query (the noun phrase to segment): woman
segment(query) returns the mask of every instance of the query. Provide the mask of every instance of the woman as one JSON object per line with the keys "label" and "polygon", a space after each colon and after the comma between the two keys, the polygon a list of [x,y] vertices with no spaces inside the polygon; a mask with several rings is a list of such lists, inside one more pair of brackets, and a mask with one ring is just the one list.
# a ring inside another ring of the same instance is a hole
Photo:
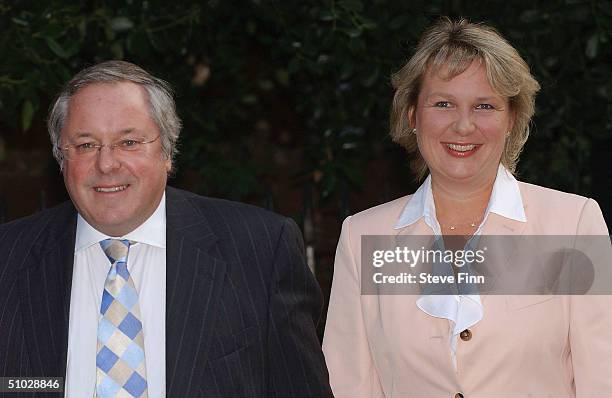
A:
{"label": "woman", "polygon": [[474,236],[609,235],[598,205],[594,200],[516,181],[513,175],[519,154],[527,138],[538,84],[517,51],[489,26],[443,19],[425,32],[412,59],[392,78],[395,91],[391,118],[392,138],[414,156],[413,171],[424,181],[418,190],[412,195],[366,210],[345,220],[337,250],[333,283],[323,346],[335,398],[412,397],[423,398],[452,397],[612,397],[612,300],[607,296],[480,295],[363,295],[362,289],[361,238],[366,235],[453,235]]}

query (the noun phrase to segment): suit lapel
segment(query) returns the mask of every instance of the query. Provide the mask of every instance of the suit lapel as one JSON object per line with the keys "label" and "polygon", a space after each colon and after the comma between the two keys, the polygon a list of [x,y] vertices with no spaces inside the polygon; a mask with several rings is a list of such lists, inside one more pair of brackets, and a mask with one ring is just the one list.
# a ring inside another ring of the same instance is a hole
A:
{"label": "suit lapel", "polygon": [[[166,384],[167,396],[185,396],[198,391],[196,371],[204,367],[217,313],[218,304],[225,277],[226,263],[218,257],[217,239],[208,222],[188,200],[185,193],[168,187],[166,194],[167,235],[166,312]],[[65,377],[66,370],[69,317],[77,213],[71,203],[65,203],[40,226],[41,232],[34,240],[19,270],[19,288],[21,292],[24,332],[29,352],[31,370],[33,375]]]}
{"label": "suit lapel", "polygon": [[20,270],[19,283],[22,299],[22,312],[25,339],[28,346],[32,376],[65,377],[68,339],[68,329],[76,224],[76,212],[70,202],[60,206],[54,214],[44,219],[44,224],[39,226],[41,233],[35,238]]}
{"label": "suit lapel", "polygon": [[226,264],[220,257],[216,244],[217,238],[206,219],[189,201],[186,194],[168,186],[166,193],[166,223],[167,227],[166,258],[166,389],[167,396],[187,396],[198,391],[199,378],[196,371],[203,369],[216,319],[218,304],[225,277]]}

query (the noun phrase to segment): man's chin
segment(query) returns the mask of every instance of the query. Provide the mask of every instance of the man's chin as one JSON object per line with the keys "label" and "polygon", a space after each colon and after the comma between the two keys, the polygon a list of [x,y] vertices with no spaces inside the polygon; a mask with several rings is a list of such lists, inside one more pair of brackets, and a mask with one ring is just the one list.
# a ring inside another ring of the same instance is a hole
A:
{"label": "man's chin", "polygon": [[122,236],[130,232],[134,229],[132,226],[141,224],[141,221],[136,221],[130,222],[128,221],[137,218],[133,215],[129,215],[119,210],[113,212],[113,209],[109,209],[102,213],[104,217],[92,217],[90,221],[85,218],[96,230],[110,236],[115,237]]}

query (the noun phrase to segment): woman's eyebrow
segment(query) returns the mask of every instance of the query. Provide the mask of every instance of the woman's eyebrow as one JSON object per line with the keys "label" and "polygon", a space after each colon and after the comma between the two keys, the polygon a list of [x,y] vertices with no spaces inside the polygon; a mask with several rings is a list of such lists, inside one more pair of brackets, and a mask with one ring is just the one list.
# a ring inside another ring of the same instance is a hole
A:
{"label": "woman's eyebrow", "polygon": [[453,94],[442,92],[434,92],[432,93],[428,94],[426,98],[428,99],[435,96],[447,98],[451,99],[455,99],[455,96],[451,95]]}
{"label": "woman's eyebrow", "polygon": [[484,97],[477,97],[476,100],[479,101],[486,101],[497,100],[501,100],[502,98],[498,96],[486,96]]}

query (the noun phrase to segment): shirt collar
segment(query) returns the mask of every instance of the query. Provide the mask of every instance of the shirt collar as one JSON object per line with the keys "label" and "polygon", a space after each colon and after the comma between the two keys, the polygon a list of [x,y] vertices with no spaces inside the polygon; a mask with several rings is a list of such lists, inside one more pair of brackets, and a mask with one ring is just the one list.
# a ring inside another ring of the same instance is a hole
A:
{"label": "shirt collar", "polygon": [[[514,177],[501,163],[498,168],[497,175],[493,187],[489,203],[485,212],[485,220],[489,212],[492,212],[512,220],[523,222],[527,221],[518,183]],[[412,196],[404,208],[393,229],[400,229],[415,223],[422,218],[434,231],[440,228],[435,215],[435,206],[431,186],[431,174],[426,179]]]}
{"label": "shirt collar", "polygon": [[404,208],[394,228],[397,229],[403,228],[416,222],[421,218],[426,218],[431,217],[432,206],[434,206],[431,185],[431,175],[428,175],[426,179],[412,196]]}
{"label": "shirt collar", "polygon": [[77,224],[75,246],[75,252],[85,249],[105,239],[114,238],[126,239],[137,242],[142,243],[161,248],[166,248],[166,210],[165,191],[159,203],[153,214],[142,224],[132,231],[121,237],[111,237],[97,230],[93,227],[79,214],[77,220]]}

